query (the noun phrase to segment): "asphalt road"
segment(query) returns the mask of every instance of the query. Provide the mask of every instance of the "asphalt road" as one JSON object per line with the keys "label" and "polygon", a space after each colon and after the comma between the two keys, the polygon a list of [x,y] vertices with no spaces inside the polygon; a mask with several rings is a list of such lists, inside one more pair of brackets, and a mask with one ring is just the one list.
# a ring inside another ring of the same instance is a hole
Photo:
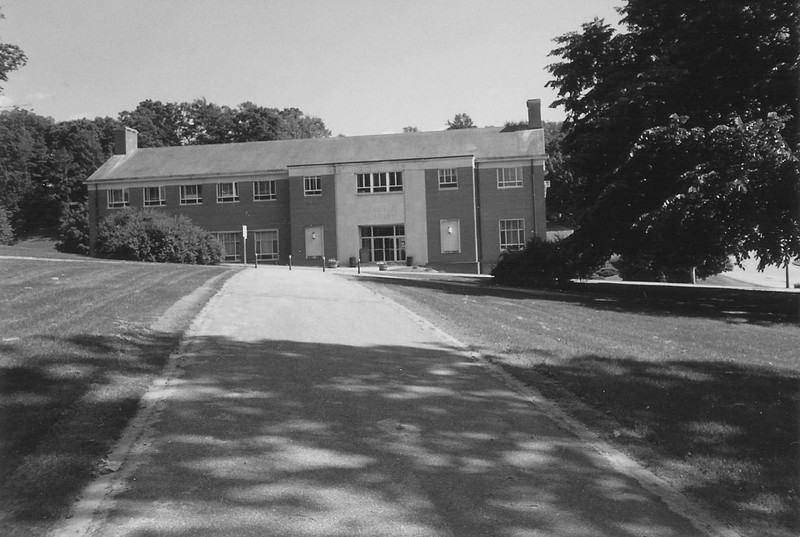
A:
{"label": "asphalt road", "polygon": [[632,477],[613,468],[599,452],[494,372],[425,322],[335,271],[261,267],[236,274],[196,319],[177,363],[179,375],[169,378],[158,393],[161,405],[106,487],[108,495],[90,519],[78,515],[60,534],[115,536],[387,536],[690,536],[703,534]]}

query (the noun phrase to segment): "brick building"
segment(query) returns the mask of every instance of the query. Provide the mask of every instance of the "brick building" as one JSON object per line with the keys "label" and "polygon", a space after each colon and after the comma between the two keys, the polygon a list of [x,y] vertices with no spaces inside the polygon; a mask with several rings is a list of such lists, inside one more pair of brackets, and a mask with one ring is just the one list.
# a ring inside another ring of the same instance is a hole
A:
{"label": "brick building", "polygon": [[[288,263],[290,254],[294,264],[320,264],[322,256],[345,262],[358,257],[365,263],[381,261],[423,264],[448,271],[488,272],[503,250],[521,247],[530,236],[545,237],[544,141],[539,100],[529,100],[529,129],[506,132],[499,128],[480,128],[418,133],[138,149],[136,130],[126,129],[118,134],[114,155],[88,179],[90,238],[93,246],[99,220],[122,207],[145,207],[190,217],[194,223],[217,235],[225,247],[227,262],[257,259],[261,262]],[[248,240],[242,241],[242,225],[248,228]]]}

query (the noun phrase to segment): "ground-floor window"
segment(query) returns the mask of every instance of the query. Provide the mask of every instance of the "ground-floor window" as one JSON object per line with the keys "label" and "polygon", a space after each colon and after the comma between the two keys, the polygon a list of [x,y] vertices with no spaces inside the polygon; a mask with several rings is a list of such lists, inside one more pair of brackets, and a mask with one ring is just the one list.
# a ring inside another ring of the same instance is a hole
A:
{"label": "ground-floor window", "polygon": [[499,221],[500,243],[500,247],[501,251],[508,250],[518,250],[523,248],[525,243],[524,219],[505,219]]}
{"label": "ground-floor window", "polygon": [[258,260],[269,261],[277,261],[279,257],[278,242],[278,230],[266,230],[264,231],[257,231],[253,232],[256,256]]}
{"label": "ground-floor window", "polygon": [[227,262],[236,262],[242,260],[242,236],[240,232],[224,232],[214,234],[223,246],[223,259]]}
{"label": "ground-floor window", "polygon": [[367,260],[362,254],[362,261],[370,262],[389,261],[402,261],[406,259],[405,241],[406,243],[404,225],[389,225],[387,226],[360,226],[361,246],[363,252],[367,252]]}

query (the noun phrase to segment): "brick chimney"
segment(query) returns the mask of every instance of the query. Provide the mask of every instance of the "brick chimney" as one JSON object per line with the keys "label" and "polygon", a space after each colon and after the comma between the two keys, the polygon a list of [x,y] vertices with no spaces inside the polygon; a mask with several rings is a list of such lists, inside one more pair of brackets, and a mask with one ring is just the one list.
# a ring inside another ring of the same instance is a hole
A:
{"label": "brick chimney", "polygon": [[138,149],[138,131],[128,127],[125,127],[115,132],[114,155],[124,155],[132,153]]}
{"label": "brick chimney", "polygon": [[540,129],[544,126],[542,125],[541,112],[541,99],[531,99],[527,101],[528,113],[528,129]]}

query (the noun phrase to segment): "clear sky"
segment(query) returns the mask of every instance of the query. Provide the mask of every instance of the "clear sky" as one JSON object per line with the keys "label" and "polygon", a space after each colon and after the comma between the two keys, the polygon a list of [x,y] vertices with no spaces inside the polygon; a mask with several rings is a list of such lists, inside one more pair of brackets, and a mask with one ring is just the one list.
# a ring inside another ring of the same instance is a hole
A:
{"label": "clear sky", "polygon": [[181,102],[203,97],[216,104],[234,106],[248,100],[264,107],[297,107],[307,114],[322,118],[333,134],[355,135],[400,132],[404,126],[415,126],[421,130],[440,130],[457,113],[466,112],[479,127],[526,119],[526,99],[541,98],[544,120],[563,120],[563,111],[548,108],[557,95],[544,85],[551,77],[544,67],[555,60],[547,55],[555,46],[552,39],[600,16],[613,23],[619,19],[613,8],[624,0],[76,0],[0,0],[0,42],[18,44],[28,56],[28,65],[10,75],[0,99],[0,106],[18,105],[58,121],[83,117],[114,116],[146,99]]}

